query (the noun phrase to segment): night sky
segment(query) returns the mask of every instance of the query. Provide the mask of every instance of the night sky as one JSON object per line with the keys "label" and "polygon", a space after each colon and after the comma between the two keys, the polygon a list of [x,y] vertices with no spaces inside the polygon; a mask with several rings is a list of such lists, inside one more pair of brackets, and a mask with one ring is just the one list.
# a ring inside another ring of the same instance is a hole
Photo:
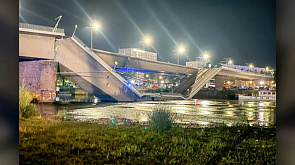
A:
{"label": "night sky", "polygon": [[153,41],[152,46],[144,48],[150,51],[156,51],[158,54],[158,60],[166,62],[177,63],[177,55],[174,51],[179,45],[183,45],[187,51],[180,58],[180,64],[186,65],[184,62],[193,61],[207,51],[210,55],[213,63],[219,62],[224,58],[232,57],[235,64],[245,65],[245,63],[252,63],[256,66],[264,67],[267,66],[275,67],[276,63],[276,11],[275,0],[176,0],[46,0],[20,0],[20,7],[19,22],[55,27],[55,18],[61,15],[63,16],[59,24],[59,28],[64,28],[66,35],[71,36],[73,32],[75,24],[79,25],[75,34],[90,47],[90,29],[86,27],[91,26],[92,22],[99,21],[102,25],[102,31],[93,33],[93,48],[114,52],[118,52],[118,48],[143,47],[140,42],[145,35],[151,36]]}

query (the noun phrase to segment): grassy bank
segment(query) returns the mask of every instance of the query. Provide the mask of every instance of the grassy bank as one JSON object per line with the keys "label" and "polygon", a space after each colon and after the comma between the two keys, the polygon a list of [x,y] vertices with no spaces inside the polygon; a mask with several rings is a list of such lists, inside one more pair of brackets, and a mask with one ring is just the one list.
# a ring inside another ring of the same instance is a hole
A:
{"label": "grassy bank", "polygon": [[229,127],[223,126],[212,128],[173,128],[165,133],[152,130],[151,127],[138,125],[124,125],[120,126],[112,125],[101,125],[93,123],[83,123],[42,119],[21,119],[19,122],[19,146],[20,164],[268,164],[275,164],[276,154],[276,132],[275,127],[269,128],[242,126]]}

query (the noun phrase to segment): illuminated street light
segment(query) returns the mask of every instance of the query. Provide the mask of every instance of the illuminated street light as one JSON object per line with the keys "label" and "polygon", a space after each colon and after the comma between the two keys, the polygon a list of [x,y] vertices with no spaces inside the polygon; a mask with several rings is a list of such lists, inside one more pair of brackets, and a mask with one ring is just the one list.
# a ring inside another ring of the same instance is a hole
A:
{"label": "illuminated street light", "polygon": [[228,64],[232,64],[233,62],[234,61],[230,60],[229,59]]}
{"label": "illuminated street light", "polygon": [[95,23],[91,26],[93,27],[90,27],[91,31],[91,50],[92,48],[92,29],[99,30],[100,30],[101,26],[99,23]]}
{"label": "illuminated street light", "polygon": [[162,79],[164,77],[160,76],[159,75],[159,79]]}
{"label": "illuminated street light", "polygon": [[209,57],[209,56],[206,52],[203,56],[204,59],[208,59]]}
{"label": "illuminated street light", "polygon": [[269,69],[269,67],[266,67],[266,71],[270,70]]}
{"label": "illuminated street light", "polygon": [[249,70],[250,72],[253,67],[254,67],[253,64],[250,64],[249,67],[250,68]]}
{"label": "illuminated street light", "polygon": [[184,48],[182,47],[180,47],[179,50],[179,52],[182,52],[180,53],[184,52]]}
{"label": "illuminated street light", "polygon": [[149,39],[151,38],[146,38],[145,41],[146,44],[149,44],[151,40]]}
{"label": "illuminated street light", "polygon": [[99,29],[100,27],[101,26],[97,23],[96,23],[92,26],[96,29]]}
{"label": "illuminated street light", "polygon": [[149,45],[151,43],[152,39],[148,36],[147,36],[141,41],[140,41],[143,45],[143,51],[145,46],[145,45]]}
{"label": "illuminated street light", "polygon": [[186,50],[181,46],[180,46],[177,52],[179,53],[177,53],[178,55],[178,60],[177,64],[179,65],[179,54],[184,52]]}

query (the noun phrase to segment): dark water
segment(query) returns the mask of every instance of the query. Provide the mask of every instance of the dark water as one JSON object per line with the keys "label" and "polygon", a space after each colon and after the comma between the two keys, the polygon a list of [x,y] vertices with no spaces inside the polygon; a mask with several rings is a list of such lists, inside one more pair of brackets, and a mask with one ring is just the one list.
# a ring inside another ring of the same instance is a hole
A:
{"label": "dark water", "polygon": [[159,104],[159,103],[170,107],[172,112],[177,114],[176,122],[182,124],[192,124],[205,125],[203,126],[219,123],[224,123],[230,126],[234,124],[245,122],[248,120],[250,125],[257,124],[265,126],[275,123],[276,103],[275,101],[250,101],[228,100],[184,100],[162,101],[161,102],[155,101],[124,103],[99,103],[95,105],[91,103],[85,104],[58,105],[52,104],[37,104],[37,105],[42,117],[49,118],[58,118],[77,121],[88,121],[102,123],[114,122],[116,124],[120,124],[132,122],[146,123],[152,111],[152,108]]}

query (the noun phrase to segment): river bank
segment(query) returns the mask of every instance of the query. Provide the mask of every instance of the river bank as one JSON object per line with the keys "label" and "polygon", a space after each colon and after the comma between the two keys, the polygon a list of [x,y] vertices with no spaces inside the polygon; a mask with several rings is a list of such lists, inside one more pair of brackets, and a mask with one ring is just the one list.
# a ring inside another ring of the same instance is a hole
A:
{"label": "river bank", "polygon": [[111,123],[107,124],[53,120],[38,118],[33,119],[19,119],[19,148],[20,164],[118,164],[211,164],[275,164],[276,156],[276,126],[265,127],[244,125],[239,125],[230,127],[223,125],[223,126],[203,128],[187,128],[175,127],[168,131],[164,132],[157,132],[147,125],[132,124],[116,125]]}

